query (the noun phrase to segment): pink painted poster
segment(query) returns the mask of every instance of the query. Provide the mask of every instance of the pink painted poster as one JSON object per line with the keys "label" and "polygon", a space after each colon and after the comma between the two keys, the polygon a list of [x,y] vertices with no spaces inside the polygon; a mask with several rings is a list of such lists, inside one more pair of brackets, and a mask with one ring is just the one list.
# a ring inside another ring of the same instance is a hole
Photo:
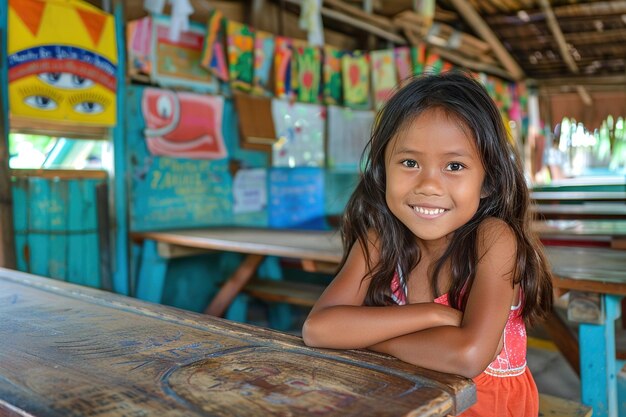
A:
{"label": "pink painted poster", "polygon": [[142,102],[142,111],[146,125],[145,134],[147,145],[151,154],[156,155],[195,159],[221,159],[227,157],[227,152],[222,135],[222,119],[224,103],[223,97],[171,91],[153,88],[146,88],[143,93]]}

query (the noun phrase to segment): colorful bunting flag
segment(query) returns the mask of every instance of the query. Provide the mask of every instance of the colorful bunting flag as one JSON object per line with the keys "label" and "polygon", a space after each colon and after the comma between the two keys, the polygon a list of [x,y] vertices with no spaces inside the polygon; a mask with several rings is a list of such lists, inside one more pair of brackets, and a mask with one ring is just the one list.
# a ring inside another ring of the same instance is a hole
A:
{"label": "colorful bunting flag", "polygon": [[223,14],[218,10],[213,10],[209,16],[206,27],[207,33],[202,47],[201,66],[209,71],[218,78],[223,81],[228,81],[229,77],[223,38],[224,24]]}
{"label": "colorful bunting flag", "polygon": [[394,50],[392,49],[385,50],[373,51],[370,54],[372,77],[372,85],[375,108],[379,110],[392,94],[397,83],[395,63],[394,60]]}
{"label": "colorful bunting flag", "polygon": [[369,97],[370,93],[369,84],[370,74],[369,58],[368,54],[362,51],[355,51],[351,53],[347,53],[342,56],[342,72],[344,105],[358,109],[364,109],[369,107],[370,102]]}
{"label": "colorful bunting flag", "polygon": [[254,41],[254,32],[250,27],[244,24],[228,20],[226,26],[229,76],[232,87],[248,92],[251,90],[253,77]]}
{"label": "colorful bunting flag", "polygon": [[343,52],[336,48],[331,46],[325,46],[323,60],[324,60],[323,69],[323,93],[324,103],[338,105],[342,103],[342,89],[341,66],[341,59]]}
{"label": "colorful bunting flag", "polygon": [[421,44],[416,47],[411,47],[411,53],[413,73],[415,75],[419,75],[424,73],[424,69],[426,62],[426,48],[424,44]]}
{"label": "colorful bunting flag", "polygon": [[411,51],[409,47],[398,47],[394,49],[395,64],[397,75],[397,79],[401,82],[406,80],[413,75],[411,61]]}
{"label": "colorful bunting flag", "polygon": [[275,79],[275,96],[278,98],[284,98],[290,96],[292,91],[292,55],[293,57],[292,39],[278,36],[275,40],[275,53],[274,57]]}
{"label": "colorful bunting flag", "polygon": [[428,52],[424,69],[424,73],[433,74],[438,74],[442,72],[443,62],[440,55],[432,52]]}
{"label": "colorful bunting flag", "polygon": [[295,48],[295,60],[298,83],[297,84],[297,100],[301,102],[310,103],[319,103],[319,99],[321,82],[321,52],[319,48],[315,46],[299,46]]}
{"label": "colorful bunting flag", "polygon": [[271,91],[270,85],[272,64],[274,57],[275,44],[273,35],[267,32],[261,31],[256,31],[254,40],[255,44],[254,55],[253,86],[252,92],[257,95],[266,96],[271,96]]}

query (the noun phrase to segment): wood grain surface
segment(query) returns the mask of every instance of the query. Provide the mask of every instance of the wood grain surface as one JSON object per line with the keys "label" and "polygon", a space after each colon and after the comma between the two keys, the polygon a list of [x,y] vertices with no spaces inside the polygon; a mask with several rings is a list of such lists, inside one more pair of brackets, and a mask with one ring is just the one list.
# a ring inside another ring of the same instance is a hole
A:
{"label": "wood grain surface", "polygon": [[469,379],[415,367],[388,356],[366,351],[339,351],[307,348],[296,336],[167,307],[6,269],[0,269],[0,415],[67,416],[319,416],[443,416],[463,411],[475,401],[475,388]]}

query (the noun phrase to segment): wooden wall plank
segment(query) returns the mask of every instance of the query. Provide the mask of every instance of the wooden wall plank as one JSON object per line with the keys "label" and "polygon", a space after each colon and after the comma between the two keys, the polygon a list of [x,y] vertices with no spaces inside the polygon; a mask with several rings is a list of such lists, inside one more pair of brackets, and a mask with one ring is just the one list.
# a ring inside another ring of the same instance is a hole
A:
{"label": "wooden wall plank", "polygon": [[39,275],[48,276],[48,256],[49,236],[48,232],[50,221],[50,216],[52,211],[50,207],[50,191],[48,181],[41,179],[33,178],[31,180],[27,202],[27,209],[30,211],[29,216],[29,232],[27,238],[30,256],[27,271]]}
{"label": "wooden wall plank", "polygon": [[28,206],[29,182],[28,178],[16,178],[12,181],[13,211],[13,223],[10,228],[14,230],[15,241],[16,263],[16,268],[21,271],[28,271],[29,253],[27,238],[28,234],[29,214]]}
{"label": "wooden wall plank", "polygon": [[[47,276],[57,279],[67,281],[67,264],[68,258],[66,249],[67,247],[68,220],[69,208],[74,203],[76,196],[72,193],[68,192],[68,181],[46,180],[40,179],[49,185],[50,195],[49,205],[50,213],[49,224],[48,268]],[[46,232],[42,231],[42,234]]]}
{"label": "wooden wall plank", "polygon": [[69,264],[68,281],[79,284],[100,288],[100,277],[96,206],[96,189],[98,181],[94,180],[73,180],[68,183],[70,194],[74,196],[68,214],[68,238],[67,247]]}

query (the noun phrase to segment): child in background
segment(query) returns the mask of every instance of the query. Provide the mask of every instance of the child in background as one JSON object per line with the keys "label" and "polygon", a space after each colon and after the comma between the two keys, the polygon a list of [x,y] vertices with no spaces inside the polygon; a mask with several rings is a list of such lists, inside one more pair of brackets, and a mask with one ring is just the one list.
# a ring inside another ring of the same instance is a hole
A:
{"label": "child in background", "polygon": [[344,349],[365,348],[392,355],[404,361],[426,368],[473,378],[477,388],[477,402],[461,416],[538,416],[538,392],[532,376],[526,365],[526,324],[542,318],[551,310],[553,293],[550,274],[541,245],[530,230],[529,195],[518,155],[508,140],[501,116],[482,85],[465,74],[448,72],[414,79],[396,92],[379,114],[366,150],[367,158],[364,172],[346,208],[342,223],[344,255],[337,275],[314,306],[303,326],[303,340],[309,346]]}

